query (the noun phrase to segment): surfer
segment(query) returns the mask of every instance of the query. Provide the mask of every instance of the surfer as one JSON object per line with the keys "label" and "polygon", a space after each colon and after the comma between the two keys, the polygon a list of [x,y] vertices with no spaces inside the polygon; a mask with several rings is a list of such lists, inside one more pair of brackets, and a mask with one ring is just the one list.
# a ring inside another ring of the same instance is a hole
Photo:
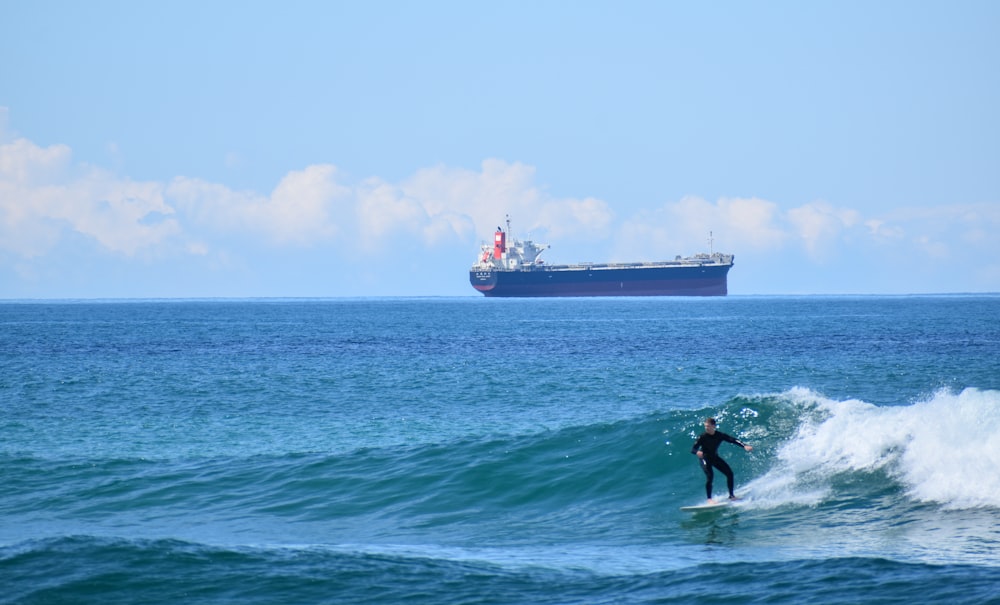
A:
{"label": "surfer", "polygon": [[706,491],[709,504],[714,502],[712,497],[714,476],[713,467],[717,468],[726,476],[729,495],[729,500],[737,500],[734,491],[734,477],[732,469],[718,454],[718,449],[722,442],[728,442],[739,446],[748,452],[752,451],[752,447],[741,442],[727,434],[716,430],[716,418],[707,418],[704,423],[705,431],[697,440],[690,451],[698,457],[703,470],[706,476]]}

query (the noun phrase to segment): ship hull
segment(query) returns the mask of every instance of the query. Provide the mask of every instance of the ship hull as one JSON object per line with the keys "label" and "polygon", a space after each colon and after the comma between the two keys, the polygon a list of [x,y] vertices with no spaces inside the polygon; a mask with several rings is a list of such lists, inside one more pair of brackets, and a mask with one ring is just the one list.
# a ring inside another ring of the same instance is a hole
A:
{"label": "ship hull", "polygon": [[500,270],[494,269],[470,270],[470,283],[478,291],[489,297],[575,297],[600,296],[727,296],[727,277],[731,264],[717,265],[613,268],[600,269],[586,268],[562,269]]}

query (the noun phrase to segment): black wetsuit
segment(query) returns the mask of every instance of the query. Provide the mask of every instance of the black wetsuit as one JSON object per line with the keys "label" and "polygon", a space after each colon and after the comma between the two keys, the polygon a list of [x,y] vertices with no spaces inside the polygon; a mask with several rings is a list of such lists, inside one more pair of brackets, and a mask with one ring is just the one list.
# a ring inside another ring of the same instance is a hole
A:
{"label": "black wetsuit", "polygon": [[716,430],[714,434],[704,433],[699,437],[692,448],[691,453],[695,455],[700,447],[703,455],[700,461],[706,476],[706,491],[708,499],[712,498],[713,481],[714,477],[713,467],[717,468],[727,477],[727,485],[730,497],[734,497],[734,477],[733,472],[727,463],[717,455],[718,449],[722,442],[728,442],[745,448],[743,443],[729,435]]}

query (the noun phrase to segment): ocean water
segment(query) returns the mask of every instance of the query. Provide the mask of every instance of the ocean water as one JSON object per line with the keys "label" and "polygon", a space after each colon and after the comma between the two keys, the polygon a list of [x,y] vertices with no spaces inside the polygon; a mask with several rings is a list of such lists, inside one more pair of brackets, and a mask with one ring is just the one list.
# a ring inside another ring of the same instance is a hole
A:
{"label": "ocean water", "polygon": [[[298,300],[0,302],[0,603],[394,603],[446,605],[464,603],[1000,603],[1000,296],[967,296],[509,300],[477,298]],[[704,499],[704,479],[689,449],[708,415],[718,417],[721,429],[755,446],[751,454],[724,443],[721,452],[735,471],[742,504],[708,514],[679,511]]]}

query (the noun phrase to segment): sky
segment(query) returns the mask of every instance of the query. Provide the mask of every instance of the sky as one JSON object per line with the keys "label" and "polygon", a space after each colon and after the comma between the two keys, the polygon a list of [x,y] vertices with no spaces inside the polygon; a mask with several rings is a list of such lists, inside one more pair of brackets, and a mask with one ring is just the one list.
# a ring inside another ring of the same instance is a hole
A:
{"label": "sky", "polygon": [[512,235],[550,244],[543,256],[549,263],[651,261],[712,250],[736,254],[728,289],[733,295],[1000,293],[1000,3],[992,1],[643,2],[639,1],[215,1],[0,1],[0,299],[477,296],[467,277],[480,248],[510,216]]}

